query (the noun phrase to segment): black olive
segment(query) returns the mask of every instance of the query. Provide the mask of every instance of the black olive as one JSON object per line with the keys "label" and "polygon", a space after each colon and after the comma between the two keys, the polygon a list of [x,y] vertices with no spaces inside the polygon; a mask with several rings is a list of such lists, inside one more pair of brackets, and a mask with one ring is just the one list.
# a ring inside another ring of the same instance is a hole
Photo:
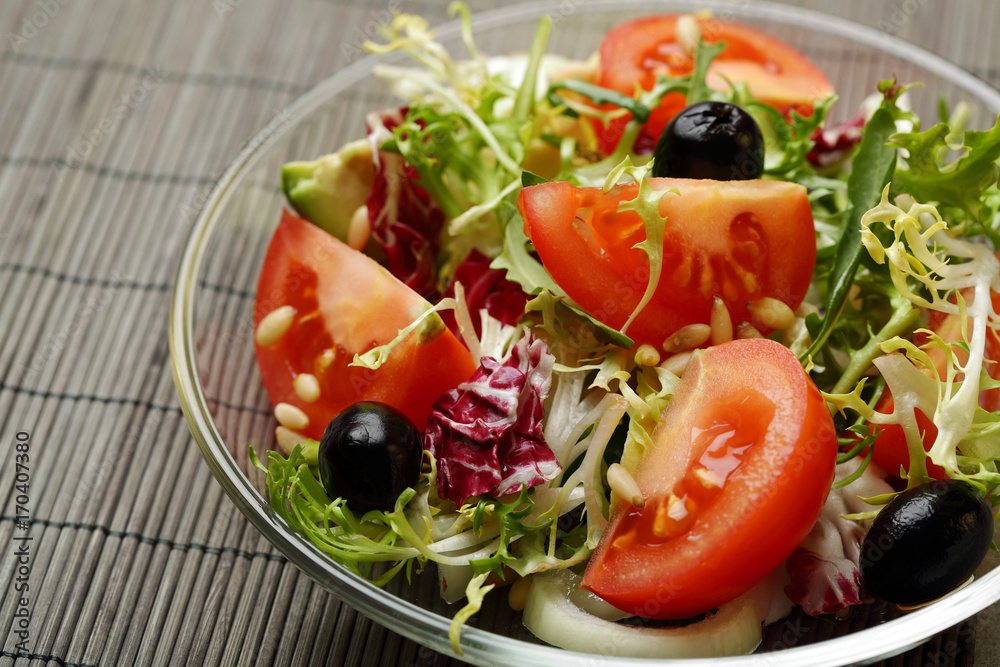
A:
{"label": "black olive", "polygon": [[391,406],[376,402],[360,402],[349,407],[336,416],[325,429],[318,452],[320,478],[327,493],[332,498],[342,498],[353,512],[362,513],[375,509],[389,512],[393,509],[397,498],[403,490],[416,484],[419,478],[422,458],[422,445],[420,433],[409,418]]}
{"label": "black olive", "polygon": [[653,176],[721,180],[748,180],[760,178],[764,167],[764,144],[761,131],[755,120],[740,107],[726,102],[704,101],[686,108],[674,117],[659,137],[654,152]]}
{"label": "black olive", "polygon": [[899,494],[878,514],[863,541],[860,556],[860,569],[863,583],[869,593],[888,602],[908,606],[923,604],[945,595],[966,581],[984,558],[990,546],[994,528],[991,507],[967,482],[949,479],[929,483]]}

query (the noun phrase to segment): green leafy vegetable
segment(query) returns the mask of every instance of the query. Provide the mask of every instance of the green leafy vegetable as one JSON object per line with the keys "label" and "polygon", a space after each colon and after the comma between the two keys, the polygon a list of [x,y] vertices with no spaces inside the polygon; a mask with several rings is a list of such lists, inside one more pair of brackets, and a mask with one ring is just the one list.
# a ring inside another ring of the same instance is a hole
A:
{"label": "green leafy vegetable", "polygon": [[[955,206],[966,212],[973,221],[978,221],[983,207],[982,194],[990,187],[996,185],[1000,174],[997,163],[1000,158],[1000,117],[993,128],[984,132],[965,131],[961,145],[953,146],[948,143],[953,131],[949,123],[940,123],[923,132],[891,135],[889,141],[908,152],[908,157],[895,176],[900,189],[921,201],[935,201],[941,206]],[[948,163],[947,156],[957,150],[960,156]]]}
{"label": "green leafy vegetable", "polygon": [[[851,173],[848,180],[848,195],[850,203],[837,247],[836,258],[828,280],[825,306],[826,314],[815,334],[813,343],[803,356],[803,361],[808,360],[824,345],[836,322],[842,309],[861,259],[863,250],[860,222],[862,215],[878,201],[879,195],[892,176],[896,158],[896,150],[886,145],[888,138],[895,130],[895,124],[889,112],[884,107],[877,110],[867,125],[863,140],[852,162]],[[819,318],[809,318],[815,323]]]}
{"label": "green leafy vegetable", "polygon": [[669,193],[680,195],[676,189],[666,190],[654,190],[646,179],[647,174],[652,170],[653,161],[644,166],[634,166],[628,157],[608,174],[603,190],[606,194],[618,181],[622,175],[629,175],[638,185],[638,191],[635,198],[620,203],[617,212],[635,211],[643,221],[647,239],[633,246],[647,254],[650,268],[647,286],[641,299],[620,330],[625,333],[635,318],[650,301],[658,286],[663,264],[663,249],[665,230],[667,219],[659,213],[659,201]]}

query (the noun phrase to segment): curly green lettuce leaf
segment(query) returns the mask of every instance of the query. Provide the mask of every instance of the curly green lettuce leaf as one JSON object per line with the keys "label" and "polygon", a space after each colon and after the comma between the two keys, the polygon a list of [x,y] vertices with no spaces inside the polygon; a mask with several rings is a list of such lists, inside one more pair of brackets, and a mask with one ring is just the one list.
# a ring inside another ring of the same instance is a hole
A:
{"label": "curly green lettuce leaf", "polygon": [[466,588],[466,605],[456,613],[451,622],[449,632],[449,638],[452,650],[458,655],[463,655],[460,643],[460,637],[461,629],[467,621],[479,611],[487,593],[494,589],[496,584],[485,584],[489,573],[484,573],[474,576]]}
{"label": "curly green lettuce leaf", "polygon": [[[984,131],[965,131],[960,144],[952,144],[956,133],[949,122],[939,123],[925,131],[895,134],[888,139],[891,143],[907,151],[908,157],[896,172],[895,179],[900,189],[919,200],[936,202],[940,206],[954,206],[967,213],[972,221],[979,221],[984,204],[982,198],[987,189],[996,186],[1000,175],[1000,117],[992,129]],[[948,159],[956,151],[960,154],[955,159]]]}
{"label": "curly green lettuce leaf", "polygon": [[625,333],[630,325],[650,301],[658,286],[663,264],[663,250],[665,230],[667,218],[660,213],[659,206],[661,199],[669,193],[680,195],[676,189],[664,190],[655,190],[646,178],[652,169],[653,161],[641,166],[634,165],[628,156],[610,172],[606,178],[603,189],[605,193],[611,190],[623,175],[631,177],[639,186],[636,196],[632,199],[619,203],[618,212],[633,211],[638,214],[644,225],[646,237],[642,242],[636,244],[634,248],[641,250],[647,255],[650,268],[647,286],[639,302],[622,327],[620,332]]}
{"label": "curly green lettuce leaf", "polygon": [[[995,476],[994,458],[1000,457],[1000,440],[984,449],[982,437],[975,437],[980,457],[970,462],[975,471],[968,472],[969,466],[960,466],[959,455],[969,438],[994,427],[981,425],[983,410],[977,405],[982,384],[991,382],[984,370],[987,330],[1000,328],[1000,319],[992,307],[991,288],[1000,288],[1000,263],[988,246],[947,235],[947,224],[933,205],[913,202],[905,209],[889,201],[889,189],[886,185],[878,205],[862,216],[862,242],[877,265],[887,264],[894,288],[914,305],[959,316],[961,321],[971,320],[971,327],[963,326],[960,346],[968,357],[961,363],[955,353],[955,348],[931,333],[930,344],[942,350],[947,361],[945,376],[941,378],[926,352],[908,341],[896,337],[879,345],[885,353],[903,350],[906,356],[890,354],[875,361],[893,395],[895,407],[889,421],[869,409],[864,412],[875,423],[901,423],[911,455],[911,484],[917,485],[923,465],[923,449],[912,409],[932,415],[938,434],[927,456],[951,476],[976,482]],[[973,298],[967,305],[965,295],[971,292]],[[920,369],[934,376],[929,378]]]}
{"label": "curly green lettuce leaf", "polygon": [[501,545],[494,554],[487,558],[472,561],[471,565],[477,574],[495,573],[502,578],[505,566],[516,559],[510,552],[511,546],[520,536],[538,534],[548,530],[552,522],[552,518],[540,519],[534,512],[534,504],[527,487],[522,486],[519,496],[510,502],[505,503],[493,498],[484,498],[477,503],[473,516],[473,530],[478,530],[488,516],[492,518],[500,524],[500,539]]}
{"label": "curly green lettuce leaf", "polygon": [[366,352],[355,355],[349,366],[356,366],[376,370],[387,361],[394,349],[412,334],[418,336],[418,344],[423,344],[431,342],[448,330],[447,326],[439,315],[439,311],[457,308],[456,299],[446,298],[433,305],[427,304],[427,309],[409,325],[399,331],[394,339],[385,344],[374,347]]}
{"label": "curly green lettuce leaf", "polygon": [[[806,158],[814,146],[813,134],[823,127],[830,108],[837,99],[835,95],[815,104],[813,112],[808,117],[793,110],[787,119],[782,113],[773,107],[750,99],[740,99],[733,102],[746,108],[749,112],[760,120],[765,138],[766,149],[765,156],[765,174],[795,180],[800,176],[809,177],[813,175],[813,169]],[[825,181],[824,184],[840,188],[841,182]]]}

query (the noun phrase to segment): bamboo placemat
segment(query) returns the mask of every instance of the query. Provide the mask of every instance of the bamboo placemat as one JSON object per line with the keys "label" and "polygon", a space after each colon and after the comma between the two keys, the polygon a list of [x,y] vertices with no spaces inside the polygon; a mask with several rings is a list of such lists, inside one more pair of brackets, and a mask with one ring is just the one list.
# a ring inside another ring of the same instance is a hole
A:
{"label": "bamboo placemat", "polygon": [[[167,316],[176,263],[197,210],[237,150],[294,98],[357,56],[361,36],[393,7],[427,16],[433,25],[446,19],[445,2],[390,0],[369,5],[338,0],[185,0],[136,3],[125,0],[5,0],[0,6],[0,414],[0,491],[5,499],[0,525],[0,544],[9,545],[0,561],[0,625],[6,632],[0,664],[48,664],[70,667],[111,664],[461,665],[382,629],[320,589],[284,560],[236,511],[194,448],[174,394],[167,348]],[[804,0],[798,3],[855,20],[921,44],[996,84],[1000,83],[1000,12],[994,2]],[[990,610],[885,665],[969,665],[978,639],[979,664],[996,664]],[[475,11],[501,5],[500,0],[469,2]],[[30,618],[26,635],[16,634],[26,613]]]}

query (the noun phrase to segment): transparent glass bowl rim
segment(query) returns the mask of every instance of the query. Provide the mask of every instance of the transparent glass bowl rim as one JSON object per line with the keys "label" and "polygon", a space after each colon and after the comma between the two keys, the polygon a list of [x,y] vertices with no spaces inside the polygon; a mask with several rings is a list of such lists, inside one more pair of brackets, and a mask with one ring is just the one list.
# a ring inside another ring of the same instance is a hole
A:
{"label": "transparent glass bowl rim", "polygon": [[[404,601],[360,578],[334,563],[290,528],[272,510],[237,465],[214,422],[197,374],[193,316],[196,300],[197,278],[210,238],[226,204],[244,176],[273,143],[295,126],[295,122],[269,125],[250,140],[220,178],[194,224],[178,268],[171,306],[169,336],[174,380],[183,413],[194,438],[211,471],[240,510],[271,543],[297,567],[336,596],[387,628],[443,653],[452,654],[448,640],[450,619]],[[1000,568],[996,568],[963,590],[928,607],[892,621],[888,626],[876,626],[838,638],[772,653],[726,658],[684,660],[620,658],[579,653],[530,643],[467,626],[462,630],[462,659],[479,664],[549,667],[553,664],[591,666],[596,658],[606,667],[644,665],[721,665],[736,666],[789,665],[835,666],[887,657],[917,645],[928,637],[966,619],[1000,599]],[[681,0],[659,3],[646,0],[550,0],[515,5],[476,14],[473,18],[475,28],[496,28],[548,15],[610,11],[694,11],[705,9],[812,29],[901,56],[944,78],[977,99],[993,112],[1000,113],[1000,92],[959,67],[923,49],[868,26],[802,8],[759,1],[734,3],[715,0]],[[344,67],[292,103],[281,116],[296,119],[313,111],[338,91],[367,78],[379,56],[368,56]],[[435,28],[441,38],[453,38],[460,29],[456,20]]]}

